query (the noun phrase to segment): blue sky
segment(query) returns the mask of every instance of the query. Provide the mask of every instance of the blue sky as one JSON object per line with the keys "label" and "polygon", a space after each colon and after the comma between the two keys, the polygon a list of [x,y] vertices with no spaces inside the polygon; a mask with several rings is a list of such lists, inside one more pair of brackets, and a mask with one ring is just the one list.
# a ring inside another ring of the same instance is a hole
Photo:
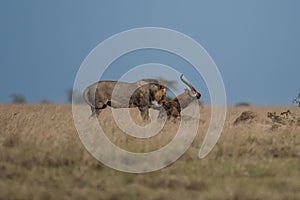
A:
{"label": "blue sky", "polygon": [[[57,0],[49,1],[29,0],[25,1],[9,0],[1,0],[0,5],[0,102],[7,103],[11,101],[10,94],[23,94],[29,102],[37,103],[44,98],[56,103],[66,103],[66,90],[72,87],[78,69],[85,58],[93,48],[110,36],[129,29],[141,27],[162,27],[179,31],[193,38],[205,48],[219,68],[224,81],[227,95],[228,103],[232,105],[239,102],[248,102],[257,106],[292,105],[292,100],[300,90],[299,78],[300,70],[300,1],[294,0],[252,0],[168,1],[73,1],[69,0],[61,1]],[[115,71],[124,64],[133,66],[150,62],[158,62],[176,65],[181,62],[168,56],[161,55],[157,52],[143,52],[141,57],[137,51],[135,55],[129,55],[116,61]],[[199,90],[203,90],[204,101],[210,101],[202,81],[197,81],[192,72],[186,71],[187,75],[191,81]],[[106,74],[106,79],[117,79],[116,73],[112,72]]]}

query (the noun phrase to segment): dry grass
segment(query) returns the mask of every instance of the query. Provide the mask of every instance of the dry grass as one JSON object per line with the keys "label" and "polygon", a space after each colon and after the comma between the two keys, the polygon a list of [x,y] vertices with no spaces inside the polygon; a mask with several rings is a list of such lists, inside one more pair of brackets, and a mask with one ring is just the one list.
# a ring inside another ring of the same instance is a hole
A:
{"label": "dry grass", "polygon": [[[271,199],[300,199],[300,128],[296,121],[300,116],[299,108],[288,108],[276,107],[272,108],[242,107],[229,107],[227,119],[221,138],[211,153],[205,158],[201,160],[197,156],[204,135],[209,124],[210,114],[210,107],[201,107],[201,115],[200,128],[193,144],[183,156],[171,166],[155,172],[144,174],[129,174],[116,171],[105,166],[93,158],[85,149],[79,139],[73,123],[70,105],[0,105],[0,199],[145,199]],[[100,124],[107,130],[108,136],[115,144],[127,150],[139,152],[148,152],[159,148],[167,144],[173,138],[179,124],[168,122],[160,134],[150,139],[138,139],[124,134],[111,119],[111,112],[107,110],[100,115]],[[268,118],[267,112],[275,112],[279,115],[288,109],[293,113],[288,119],[281,117],[287,123],[277,123]],[[248,110],[255,113],[255,117],[238,123],[234,126],[234,122],[242,112]],[[137,115],[137,110],[132,110],[132,115]],[[292,117],[296,123],[290,122]]]}

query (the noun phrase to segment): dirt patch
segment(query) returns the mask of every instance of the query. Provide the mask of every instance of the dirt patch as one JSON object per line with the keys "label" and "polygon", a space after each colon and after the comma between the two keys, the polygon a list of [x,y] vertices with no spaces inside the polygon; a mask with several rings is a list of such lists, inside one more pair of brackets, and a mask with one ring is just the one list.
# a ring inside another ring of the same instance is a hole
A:
{"label": "dirt patch", "polygon": [[274,125],[286,125],[299,126],[300,124],[300,117],[296,116],[296,114],[291,112],[292,111],[288,110],[286,111],[279,113],[281,114],[276,114],[276,112],[269,112],[267,113],[267,117],[272,121]]}
{"label": "dirt patch", "polygon": [[240,124],[242,122],[246,122],[250,121],[256,117],[257,116],[254,112],[250,111],[245,111],[243,112],[242,112],[240,116],[237,118],[236,119],[234,122],[234,125]]}

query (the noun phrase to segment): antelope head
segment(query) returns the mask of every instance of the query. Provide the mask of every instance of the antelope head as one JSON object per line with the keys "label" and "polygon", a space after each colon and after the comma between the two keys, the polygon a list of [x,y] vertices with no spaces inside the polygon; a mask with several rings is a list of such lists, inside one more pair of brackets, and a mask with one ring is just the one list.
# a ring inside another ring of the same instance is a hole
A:
{"label": "antelope head", "polygon": [[183,79],[183,73],[180,77],[181,81],[187,85],[190,89],[191,90],[186,90],[186,92],[187,92],[189,96],[199,99],[200,99],[201,95],[194,87],[192,84]]}

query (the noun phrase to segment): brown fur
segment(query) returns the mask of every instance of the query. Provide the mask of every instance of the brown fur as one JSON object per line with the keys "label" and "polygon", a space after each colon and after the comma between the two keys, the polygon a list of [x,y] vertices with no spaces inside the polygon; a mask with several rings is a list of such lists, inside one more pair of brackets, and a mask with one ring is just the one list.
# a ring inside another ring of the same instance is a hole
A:
{"label": "brown fur", "polygon": [[100,81],[89,86],[84,92],[84,98],[88,105],[90,105],[92,111],[92,115],[99,115],[102,109],[104,109],[108,106],[115,108],[137,107],[140,111],[141,116],[145,120],[149,120],[149,109],[152,105],[152,101],[156,101],[160,104],[165,101],[166,95],[166,87],[156,80],[152,79],[143,79],[139,81],[134,83],[121,82],[113,81]]}

